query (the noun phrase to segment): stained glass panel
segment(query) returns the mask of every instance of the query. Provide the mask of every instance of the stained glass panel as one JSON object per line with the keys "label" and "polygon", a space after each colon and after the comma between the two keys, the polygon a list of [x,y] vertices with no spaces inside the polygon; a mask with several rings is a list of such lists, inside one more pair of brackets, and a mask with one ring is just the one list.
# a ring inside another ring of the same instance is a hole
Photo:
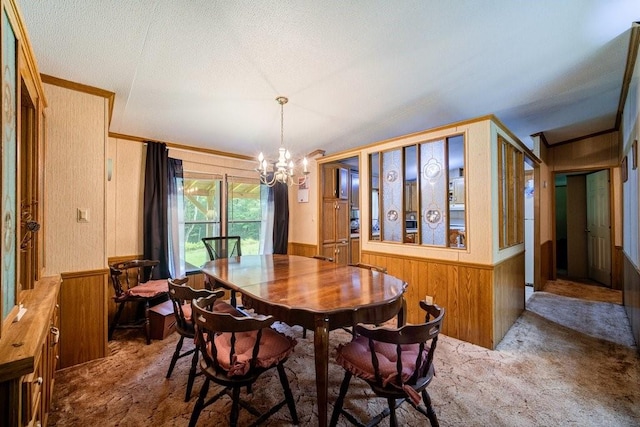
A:
{"label": "stained glass panel", "polygon": [[421,231],[421,243],[427,245],[446,246],[448,202],[447,198],[448,190],[446,160],[445,153],[446,145],[444,140],[420,143],[420,169],[421,177],[420,181]]}
{"label": "stained glass panel", "polygon": [[388,241],[399,242],[403,241],[403,198],[404,172],[402,166],[402,149],[387,151],[382,154],[382,169],[380,178],[382,190],[382,210],[381,214],[382,224],[382,232],[383,240]]}

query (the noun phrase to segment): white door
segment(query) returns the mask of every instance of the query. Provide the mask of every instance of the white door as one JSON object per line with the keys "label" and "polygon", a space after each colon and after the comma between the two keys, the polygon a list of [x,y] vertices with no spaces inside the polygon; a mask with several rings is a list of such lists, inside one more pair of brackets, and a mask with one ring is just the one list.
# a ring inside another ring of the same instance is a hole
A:
{"label": "white door", "polygon": [[609,170],[598,171],[587,175],[587,228],[588,254],[588,269],[590,278],[611,287],[611,240],[609,194]]}

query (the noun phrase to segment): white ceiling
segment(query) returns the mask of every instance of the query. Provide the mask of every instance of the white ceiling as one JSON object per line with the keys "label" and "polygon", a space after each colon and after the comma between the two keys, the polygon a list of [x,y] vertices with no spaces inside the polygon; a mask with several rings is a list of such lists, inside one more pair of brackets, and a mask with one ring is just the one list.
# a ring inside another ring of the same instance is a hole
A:
{"label": "white ceiling", "polygon": [[640,21],[640,0],[502,0],[480,1],[303,0],[239,1],[188,0],[18,0],[42,73],[115,92],[111,132],[254,156],[260,151],[275,152],[280,140],[280,108],[274,98],[287,95],[289,102],[284,108],[284,142],[297,156],[321,148],[329,154],[376,141],[493,113],[526,144],[531,146],[531,134],[543,131],[550,144],[613,128],[621,90],[632,21]]}

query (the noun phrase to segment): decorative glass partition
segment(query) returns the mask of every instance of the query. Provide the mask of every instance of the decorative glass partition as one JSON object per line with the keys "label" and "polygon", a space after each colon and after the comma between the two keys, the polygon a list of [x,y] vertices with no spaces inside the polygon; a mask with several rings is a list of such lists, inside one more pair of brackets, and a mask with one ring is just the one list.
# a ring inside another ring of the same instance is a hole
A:
{"label": "decorative glass partition", "polygon": [[370,239],[406,244],[445,247],[463,249],[467,247],[465,174],[465,154],[464,134],[456,134],[431,141],[425,141],[370,154],[371,216]]}
{"label": "decorative glass partition", "polygon": [[421,226],[421,243],[427,245],[447,246],[447,220],[448,204],[447,196],[448,192],[445,143],[444,139],[420,144],[420,169],[421,173],[420,180]]}

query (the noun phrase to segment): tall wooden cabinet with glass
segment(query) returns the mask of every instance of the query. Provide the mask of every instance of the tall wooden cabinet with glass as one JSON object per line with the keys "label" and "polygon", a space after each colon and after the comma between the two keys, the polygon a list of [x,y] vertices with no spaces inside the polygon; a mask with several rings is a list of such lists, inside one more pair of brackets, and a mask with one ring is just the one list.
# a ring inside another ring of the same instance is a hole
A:
{"label": "tall wooden cabinet with glass", "polygon": [[0,30],[2,78],[2,150],[1,167],[2,233],[0,281],[2,289],[0,296],[0,414],[5,425],[45,425],[52,392],[59,334],[58,325],[58,298],[60,286],[60,277],[41,277],[44,256],[43,231],[44,208],[42,204],[44,159],[44,118],[45,99],[43,87],[16,0],[1,0]]}

